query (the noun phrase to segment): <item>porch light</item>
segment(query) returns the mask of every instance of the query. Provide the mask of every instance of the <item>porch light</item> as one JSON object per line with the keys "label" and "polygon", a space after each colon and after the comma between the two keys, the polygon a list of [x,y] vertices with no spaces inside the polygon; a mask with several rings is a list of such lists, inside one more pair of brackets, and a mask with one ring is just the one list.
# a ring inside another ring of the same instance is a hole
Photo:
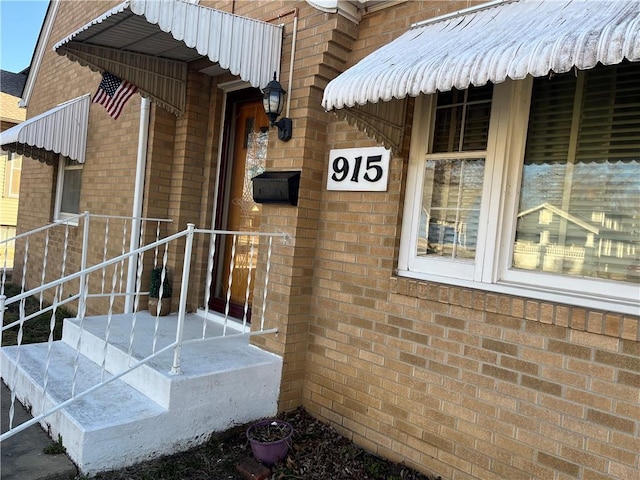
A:
{"label": "porch light", "polygon": [[273,80],[269,82],[263,91],[263,106],[266,114],[270,121],[271,126],[278,126],[278,138],[283,141],[287,141],[291,139],[292,133],[292,119],[284,117],[277,121],[276,120],[281,113],[284,105],[284,97],[286,92],[276,79],[275,71]]}

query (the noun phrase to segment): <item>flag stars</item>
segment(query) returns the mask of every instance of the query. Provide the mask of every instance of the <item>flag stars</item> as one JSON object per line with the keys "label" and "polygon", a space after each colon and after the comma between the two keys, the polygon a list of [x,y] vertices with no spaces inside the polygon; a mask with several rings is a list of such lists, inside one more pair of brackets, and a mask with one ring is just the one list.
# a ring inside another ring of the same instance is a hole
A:
{"label": "flag stars", "polygon": [[113,119],[117,119],[120,115],[126,103],[129,99],[137,90],[136,86],[108,72],[105,72],[99,86],[97,91],[94,96],[92,102],[100,104],[106,108],[107,112]]}

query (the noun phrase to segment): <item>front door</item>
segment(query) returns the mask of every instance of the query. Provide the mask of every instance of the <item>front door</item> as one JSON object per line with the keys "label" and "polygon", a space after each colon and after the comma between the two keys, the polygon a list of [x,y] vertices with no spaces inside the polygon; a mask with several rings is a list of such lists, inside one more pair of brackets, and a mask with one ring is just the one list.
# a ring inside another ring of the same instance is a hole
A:
{"label": "front door", "polygon": [[[241,232],[258,232],[260,227],[261,206],[253,201],[251,179],[264,171],[267,151],[269,125],[258,90],[247,99],[246,95],[230,96],[227,111],[227,123],[225,145],[226,159],[222,168],[216,225],[217,229]],[[258,238],[248,235],[224,236],[219,237],[216,247],[217,256],[213,273],[213,281],[211,286],[209,308],[222,312],[228,312],[232,317],[243,319],[246,303],[248,320],[250,319],[253,283],[258,253]]]}

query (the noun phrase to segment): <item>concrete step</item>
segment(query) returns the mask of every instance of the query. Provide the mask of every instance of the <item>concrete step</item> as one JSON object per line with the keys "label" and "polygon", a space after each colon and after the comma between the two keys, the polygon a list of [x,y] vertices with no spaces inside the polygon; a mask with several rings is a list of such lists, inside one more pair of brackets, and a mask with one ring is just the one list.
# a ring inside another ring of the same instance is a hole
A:
{"label": "concrete step", "polygon": [[[121,446],[126,443],[157,444],[155,428],[162,428],[162,417],[168,411],[120,380],[116,380],[48,417],[41,423],[55,440],[60,435],[70,457],[89,472],[98,471],[104,466],[128,462],[126,457],[132,454]],[[76,352],[65,343],[53,341],[50,352],[46,344],[32,344],[19,347],[5,347],[0,350],[1,371],[3,379],[25,406],[31,410],[31,414],[35,416],[70,398]],[[101,370],[95,363],[81,355],[77,358],[78,362],[76,393],[94,386],[101,377]],[[50,359],[46,395],[44,391],[44,374],[47,355]],[[122,442],[122,438],[127,438],[127,442]]]}
{"label": "concrete step", "polygon": [[[281,358],[250,345],[245,337],[231,338],[214,337],[203,342],[187,343],[182,350],[180,375],[169,374],[174,352],[169,351],[150,361],[145,367],[116,380],[44,419],[42,423],[55,439],[60,433],[69,456],[85,475],[120,468],[162,455],[178,452],[204,442],[211,433],[276,413],[282,366]],[[132,320],[124,317],[112,320],[107,348],[106,369],[101,368],[105,342],[106,317],[92,317],[84,320],[79,355],[75,350],[79,333],[77,320],[66,320],[63,341],[53,342],[50,350],[46,343],[0,348],[0,371],[5,382],[15,389],[17,397],[36,415],[70,397],[75,359],[79,360],[76,393],[95,385],[102,376],[108,379],[130,363],[128,349]],[[149,333],[155,329],[155,318],[136,319],[136,334],[141,336],[134,343],[132,359],[145,358],[151,351]],[[185,338],[201,337],[202,323],[198,319],[187,326]],[[175,318],[165,317],[159,331],[175,331]],[[43,395],[44,373],[48,357],[49,366],[47,393]],[[172,341],[163,333],[158,339],[158,349]]]}
{"label": "concrete step", "polygon": [[[222,378],[228,375],[240,379],[244,370],[257,370],[251,376],[266,368],[265,374],[281,362],[280,358],[249,344],[247,336],[221,338],[223,327],[219,324],[208,320],[206,328],[207,341],[198,343],[187,343],[192,340],[202,338],[203,319],[197,315],[186,315],[183,338],[186,343],[181,350],[181,368],[179,377],[170,373],[173,363],[173,349],[165,352],[121,379],[165,408],[180,407],[186,401],[191,403],[203,400],[199,390],[209,388],[210,384],[230,383]],[[110,321],[106,354],[105,369],[113,374],[118,374],[133,364],[151,355],[154,351],[153,339],[155,334],[156,341],[155,352],[174,342],[176,334],[177,313],[157,319],[146,311],[136,313],[135,319],[132,315],[94,316],[83,320],[82,330],[77,319],[65,319],[62,341],[74,348],[79,347],[79,352],[100,365],[104,362],[107,325]],[[179,385],[188,379],[192,389],[187,392]],[[233,330],[227,328],[227,334],[234,334]],[[78,343],[81,331],[83,336]]]}

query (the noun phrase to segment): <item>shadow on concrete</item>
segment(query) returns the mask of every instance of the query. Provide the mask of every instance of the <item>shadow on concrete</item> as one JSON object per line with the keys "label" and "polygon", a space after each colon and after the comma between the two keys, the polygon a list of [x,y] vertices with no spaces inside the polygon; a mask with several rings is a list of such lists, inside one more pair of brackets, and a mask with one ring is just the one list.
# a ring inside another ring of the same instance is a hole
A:
{"label": "shadow on concrete", "polygon": [[[65,454],[45,454],[42,450],[53,442],[39,425],[34,425],[3,441],[0,445],[0,480],[71,480],[77,475],[77,468]],[[9,429],[9,413],[11,402],[11,393],[5,384],[0,382],[1,393],[0,397],[1,423],[2,434]],[[32,418],[24,407],[16,399],[13,426],[19,425]]]}

